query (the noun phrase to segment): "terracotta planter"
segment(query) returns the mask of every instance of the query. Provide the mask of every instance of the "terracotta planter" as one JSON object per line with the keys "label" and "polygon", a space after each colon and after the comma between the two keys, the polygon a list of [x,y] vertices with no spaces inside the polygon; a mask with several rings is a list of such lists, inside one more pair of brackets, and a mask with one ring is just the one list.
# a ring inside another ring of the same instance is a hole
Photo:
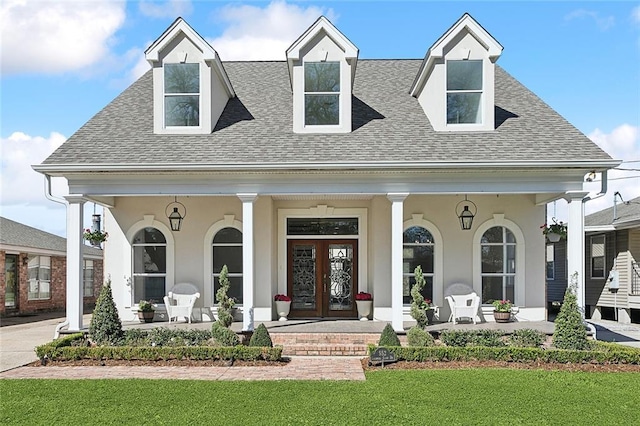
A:
{"label": "terracotta planter", "polygon": [[138,311],[138,317],[141,322],[149,323],[153,322],[155,312],[153,311]]}
{"label": "terracotta planter", "polygon": [[358,314],[360,321],[366,321],[368,320],[368,316],[371,314],[372,310],[372,300],[356,300],[356,302]]}
{"label": "terracotta planter", "polygon": [[510,322],[511,316],[511,312],[502,312],[494,311],[493,313],[495,321],[498,323],[505,323]]}
{"label": "terracotta planter", "polygon": [[279,321],[287,321],[287,316],[289,315],[290,309],[291,301],[277,301],[275,302],[276,306],[276,310],[279,317]]}

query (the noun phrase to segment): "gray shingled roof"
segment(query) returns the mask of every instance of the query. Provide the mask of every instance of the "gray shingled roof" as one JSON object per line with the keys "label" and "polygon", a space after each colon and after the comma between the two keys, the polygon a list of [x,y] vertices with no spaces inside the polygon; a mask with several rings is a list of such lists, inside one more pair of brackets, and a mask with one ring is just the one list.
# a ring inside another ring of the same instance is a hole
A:
{"label": "gray shingled roof", "polygon": [[47,165],[88,164],[184,164],[203,165],[232,164],[331,163],[438,162],[462,161],[475,162],[510,161],[606,161],[612,158],[501,68],[496,65],[495,96],[497,130],[489,132],[435,132],[417,101],[408,93],[422,60],[359,60],[353,93],[353,132],[346,134],[295,134],[292,130],[292,96],[286,62],[229,62],[223,63],[238,97],[229,101],[214,131],[205,135],[157,135],[153,133],[152,72],[148,72],[91,119],[42,163]]}
{"label": "gray shingled roof", "polygon": [[614,215],[613,206],[585,216],[585,226],[597,226],[614,225],[619,226],[631,222],[640,222],[640,196],[629,201],[628,204],[620,202],[617,203],[616,212],[617,220],[613,221]]}
{"label": "gray shingled roof", "polygon": [[[66,239],[57,235],[46,232],[0,216],[0,243],[11,246],[22,247],[26,247],[36,249],[58,251],[64,253],[66,252]],[[102,256],[102,250],[92,247],[87,246],[84,250],[86,255],[91,255]]]}

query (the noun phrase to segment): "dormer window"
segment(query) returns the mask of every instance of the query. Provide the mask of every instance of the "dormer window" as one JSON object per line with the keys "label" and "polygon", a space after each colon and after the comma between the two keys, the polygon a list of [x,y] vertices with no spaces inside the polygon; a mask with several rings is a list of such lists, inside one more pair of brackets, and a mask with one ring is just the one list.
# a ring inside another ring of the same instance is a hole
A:
{"label": "dormer window", "polygon": [[451,60],[447,62],[447,93],[446,97],[447,107],[447,124],[473,124],[482,122],[482,93],[483,89],[482,78],[483,61],[479,60]]}
{"label": "dormer window", "polygon": [[304,85],[305,125],[339,125],[340,121],[340,62],[306,62],[304,65]]}
{"label": "dormer window", "polygon": [[199,64],[195,63],[164,64],[164,108],[165,126],[179,126],[184,127],[200,125],[200,69]]}

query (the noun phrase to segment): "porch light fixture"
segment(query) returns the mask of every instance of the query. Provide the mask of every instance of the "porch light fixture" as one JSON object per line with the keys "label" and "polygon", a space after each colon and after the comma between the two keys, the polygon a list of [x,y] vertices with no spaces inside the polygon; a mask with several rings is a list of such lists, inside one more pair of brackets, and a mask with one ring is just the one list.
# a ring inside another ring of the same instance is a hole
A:
{"label": "porch light fixture", "polygon": [[473,220],[477,212],[477,206],[473,202],[468,200],[465,194],[465,199],[457,204],[455,209],[457,217],[459,218],[462,231],[463,230],[470,230],[472,226]]}
{"label": "porch light fixture", "polygon": [[[171,229],[173,231],[180,231],[182,222],[185,217],[187,213],[186,208],[183,204],[177,201],[177,197],[174,197],[174,202],[169,203],[166,208],[165,211],[169,220]],[[168,215],[169,208],[172,208],[172,212]],[[180,212],[180,208],[181,209],[183,213]]]}

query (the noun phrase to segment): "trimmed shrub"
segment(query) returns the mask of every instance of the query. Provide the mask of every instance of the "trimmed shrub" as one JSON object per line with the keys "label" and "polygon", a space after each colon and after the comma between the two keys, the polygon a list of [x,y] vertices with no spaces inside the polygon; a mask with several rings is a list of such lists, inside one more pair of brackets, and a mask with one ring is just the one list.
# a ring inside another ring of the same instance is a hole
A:
{"label": "trimmed shrub", "polygon": [[95,306],[89,328],[89,333],[93,341],[99,345],[111,345],[118,344],[122,339],[123,335],[122,324],[118,314],[116,306],[114,302],[111,287],[110,278],[103,286],[101,290]]}
{"label": "trimmed shrub", "polygon": [[387,323],[381,335],[378,345],[384,347],[397,346],[401,346],[399,339],[391,324]]}
{"label": "trimmed shrub", "polygon": [[415,283],[412,287],[410,292],[412,299],[410,311],[410,315],[416,320],[418,327],[424,329],[428,324],[428,319],[426,313],[426,306],[424,298],[421,293],[422,290],[426,284],[421,267],[419,264],[414,271]]}
{"label": "trimmed shrub", "polygon": [[540,331],[532,329],[520,329],[514,331],[509,340],[510,345],[520,347],[539,347],[543,344],[546,339],[546,334]]}
{"label": "trimmed shrub", "polygon": [[273,347],[273,343],[268,331],[265,325],[261,323],[256,329],[252,335],[248,346],[257,347]]}
{"label": "trimmed shrub", "polygon": [[207,330],[170,329],[166,327],[159,327],[148,330],[130,329],[125,331],[122,346],[187,346],[206,345],[208,341],[212,338],[211,332]]}
{"label": "trimmed shrub", "polygon": [[578,274],[574,273],[571,278],[571,283],[567,288],[565,293],[564,300],[559,313],[555,320],[555,330],[553,336],[553,344],[556,348],[563,349],[583,350],[589,348],[589,343],[587,339],[587,333],[580,310],[577,303],[576,291]]}
{"label": "trimmed shrub", "polygon": [[417,326],[410,328],[407,334],[408,346],[422,347],[431,346],[435,345],[434,344],[434,339],[432,335],[423,329]]}
{"label": "trimmed shrub", "polygon": [[499,330],[494,330],[484,329],[486,330],[481,330],[473,335],[470,343],[473,345],[478,346],[495,347],[504,346],[505,344],[502,338],[503,336],[503,332]]}
{"label": "trimmed shrub", "polygon": [[441,333],[440,338],[442,342],[447,346],[458,347],[464,347],[471,343],[473,339],[475,333],[470,331],[460,330],[446,330]]}
{"label": "trimmed shrub", "polygon": [[240,341],[238,335],[229,328],[225,327],[218,321],[212,323],[211,334],[213,338],[219,345],[224,346],[235,346],[239,345]]}
{"label": "trimmed shrub", "polygon": [[218,279],[219,281],[219,288],[216,293],[216,300],[218,304],[218,308],[217,312],[218,316],[217,322],[224,327],[229,327],[233,321],[233,317],[231,311],[235,304],[234,300],[227,295],[230,287],[230,282],[228,278],[228,269],[226,263],[222,268]]}

